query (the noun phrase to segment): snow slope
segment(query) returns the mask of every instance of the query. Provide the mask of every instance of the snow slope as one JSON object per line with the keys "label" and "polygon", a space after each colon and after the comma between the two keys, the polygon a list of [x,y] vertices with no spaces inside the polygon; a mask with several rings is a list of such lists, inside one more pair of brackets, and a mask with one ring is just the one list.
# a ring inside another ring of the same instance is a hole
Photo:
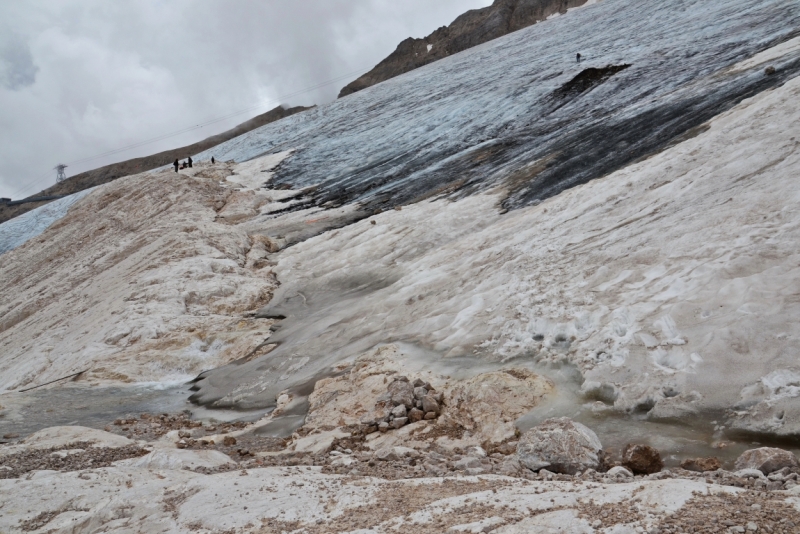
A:
{"label": "snow slope", "polygon": [[736,424],[742,428],[780,434],[796,434],[800,403],[797,368],[800,272],[796,243],[800,238],[800,200],[795,183],[800,161],[798,132],[800,77],[779,88],[760,94],[708,123],[706,132],[604,178],[574,188],[537,205],[501,214],[502,189],[453,201],[446,199],[423,201],[309,239],[281,252],[275,271],[281,286],[263,315],[288,317],[271,340],[280,346],[261,358],[211,371],[198,384],[197,401],[246,407],[271,403],[280,390],[310,380],[332,364],[378,343],[401,341],[432,349],[427,361],[433,367],[455,357],[578,368],[587,400],[602,399],[604,410],[646,412],[651,420],[667,420],[737,407]]}
{"label": "snow slope", "polygon": [[[38,237],[3,255],[0,273],[0,388],[9,391],[90,368],[84,379],[94,385],[183,381],[201,372],[193,400],[216,407],[269,408],[284,389],[305,395],[334,366],[383,343],[397,343],[420,364],[468,378],[479,369],[511,362],[547,374],[569,369],[581,394],[577,401],[600,413],[639,413],[656,422],[720,413],[735,429],[775,435],[800,434],[798,307],[798,110],[800,51],[793,45],[800,16],[798,3],[767,0],[753,2],[669,0],[657,3],[604,0],[247,134],[213,149],[214,157],[241,163],[129,177],[94,190]],[[576,48],[587,60],[575,65]]]}

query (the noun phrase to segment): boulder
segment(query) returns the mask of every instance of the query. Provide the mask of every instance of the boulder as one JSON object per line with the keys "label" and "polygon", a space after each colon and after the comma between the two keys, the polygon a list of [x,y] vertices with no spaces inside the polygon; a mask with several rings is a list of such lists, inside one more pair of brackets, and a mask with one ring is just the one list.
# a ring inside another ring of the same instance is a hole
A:
{"label": "boulder", "polygon": [[767,475],[784,467],[795,468],[799,467],[797,459],[791,452],[776,448],[765,447],[747,450],[735,461],[735,470],[752,469],[756,469]]}
{"label": "boulder", "polygon": [[747,478],[766,479],[765,475],[758,469],[746,468],[747,469],[742,469],[735,472],[734,471],[734,475],[741,478]]}
{"label": "boulder", "polygon": [[396,417],[391,423],[392,428],[398,429],[405,425],[408,421],[408,417]]}
{"label": "boulder", "polygon": [[407,410],[405,405],[401,404],[397,406],[396,406],[392,409],[391,414],[392,415],[396,418],[402,418],[407,416]]}
{"label": "boulder", "polygon": [[428,394],[428,390],[424,387],[415,387],[413,391],[415,399],[421,400],[424,397]]}
{"label": "boulder", "polygon": [[658,472],[665,466],[659,452],[654,448],[646,445],[638,444],[628,444],[625,448],[623,452],[622,464],[629,469],[635,474],[650,474]]}
{"label": "boulder", "polygon": [[554,390],[554,383],[522,367],[480,374],[466,381],[457,382],[447,393],[447,409],[444,415],[459,426],[469,431],[480,443],[499,444],[515,438],[516,431],[515,420],[531,411],[543,398]]}
{"label": "boulder", "polygon": [[519,441],[517,448],[517,455],[521,464],[531,470],[538,471],[544,468],[558,473],[573,474],[590,468],[597,469],[600,465],[600,457],[602,450],[602,445],[594,432],[582,424],[573,421],[565,417],[547,420],[526,432]]}
{"label": "boulder", "polygon": [[422,410],[427,413],[432,412],[438,415],[441,409],[439,403],[433,395],[428,394],[422,398]]}
{"label": "boulder", "polygon": [[409,422],[413,423],[422,420],[425,415],[423,411],[417,408],[413,408],[408,412],[408,416]]}
{"label": "boulder", "polygon": [[629,478],[633,476],[633,474],[630,470],[625,467],[621,466],[615,466],[608,470],[607,475],[616,478]]}
{"label": "boulder", "polygon": [[686,459],[681,462],[680,467],[686,470],[691,471],[700,472],[715,471],[722,468],[720,460],[714,457],[709,458],[696,458]]}
{"label": "boulder", "polygon": [[394,406],[403,405],[409,409],[414,407],[414,394],[412,385],[407,381],[397,379],[388,386],[388,391],[391,397],[391,401]]}
{"label": "boulder", "polygon": [[482,465],[480,459],[471,456],[467,456],[453,463],[453,465],[456,470],[461,470],[463,471],[469,468],[480,468]]}

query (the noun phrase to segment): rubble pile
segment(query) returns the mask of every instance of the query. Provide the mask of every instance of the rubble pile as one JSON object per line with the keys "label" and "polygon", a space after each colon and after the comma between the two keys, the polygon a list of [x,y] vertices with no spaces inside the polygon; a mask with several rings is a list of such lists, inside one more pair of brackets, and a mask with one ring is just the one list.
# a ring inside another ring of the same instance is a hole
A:
{"label": "rubble pile", "polygon": [[391,429],[398,429],[409,423],[413,423],[423,420],[433,420],[439,417],[444,405],[444,396],[442,392],[437,392],[431,384],[418,378],[412,382],[405,376],[397,376],[388,386],[387,391],[378,398],[373,412],[361,422],[366,426],[365,433],[376,431],[385,432]]}
{"label": "rubble pile", "polygon": [[190,438],[194,439],[213,434],[223,434],[245,428],[248,424],[244,422],[206,423],[192,419],[189,412],[186,411],[174,414],[155,414],[143,413],[138,416],[128,415],[124,418],[117,418],[112,425],[107,425],[103,430],[113,433],[123,435],[130,439],[140,439],[149,440],[156,439],[167,434],[172,431],[178,431],[181,438]]}

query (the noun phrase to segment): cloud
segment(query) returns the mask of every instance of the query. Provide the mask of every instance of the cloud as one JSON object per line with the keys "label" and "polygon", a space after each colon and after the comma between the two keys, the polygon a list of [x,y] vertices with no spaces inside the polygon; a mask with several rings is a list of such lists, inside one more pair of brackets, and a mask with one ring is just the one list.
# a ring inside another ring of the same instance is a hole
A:
{"label": "cloud", "polygon": [[30,48],[27,43],[17,36],[9,35],[2,44],[0,42],[0,86],[10,90],[15,91],[35,83],[38,68],[34,63]]}
{"label": "cloud", "polygon": [[0,26],[0,35],[13,35],[0,43],[0,196],[18,197],[34,193],[55,182],[54,164],[69,163],[166,134],[238,111],[245,111],[228,120],[109,157],[69,166],[68,176],[115,161],[190,143],[225,129],[280,104],[300,105],[323,104],[334,99],[341,87],[382,60],[407,36],[420,37],[449,22],[466,10],[491,4],[490,0],[305,0],[301,2],[232,2],[220,0],[147,0],[108,2],[104,0],[0,2],[0,19],[10,22],[14,34]]}

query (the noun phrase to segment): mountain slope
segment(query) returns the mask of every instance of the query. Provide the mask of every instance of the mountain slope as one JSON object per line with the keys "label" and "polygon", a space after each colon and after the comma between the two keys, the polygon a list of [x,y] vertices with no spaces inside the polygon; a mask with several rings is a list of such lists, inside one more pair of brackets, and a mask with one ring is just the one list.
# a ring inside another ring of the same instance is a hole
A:
{"label": "mountain slope", "polygon": [[[204,368],[193,387],[195,402],[216,407],[268,409],[285,390],[302,399],[320,378],[381,344],[395,344],[408,369],[422,368],[461,380],[476,372],[512,364],[549,376],[570,414],[638,414],[650,421],[695,420],[729,409],[727,428],[783,436],[800,433],[797,425],[800,400],[796,393],[796,308],[798,223],[794,177],[799,165],[796,135],[800,38],[794,36],[800,6],[777,1],[696,3],[680,10],[681,0],[653,4],[607,0],[515,33],[343,99],[246,134],[212,149],[215,156],[244,163],[197,168],[182,174],[140,175],[102,186],[74,204],[67,215],[37,238],[3,255],[0,296],[3,387],[11,388],[93,366],[84,379],[102,386],[121,374],[134,382],[189,375]],[[579,67],[532,54],[545,42],[564,49],[580,37],[587,51],[613,41],[607,55]],[[646,46],[632,35],[650,35]],[[59,347],[57,359],[45,348]]]}
{"label": "mountain slope", "polygon": [[[155,154],[111,164],[75,175],[28,198],[68,195],[114,180],[120,177],[131,175],[172,164],[175,159],[185,160],[186,157],[191,156],[231,139],[270,123],[312,108],[300,107],[285,108],[281,105],[271,110],[246,121],[224,132],[220,133],[188,146],[172,149]],[[45,204],[50,201],[42,201],[9,206],[0,203],[0,223]]]}
{"label": "mountain slope", "polygon": [[338,93],[340,98],[446,57],[534,24],[551,16],[564,13],[570,8],[582,5],[588,0],[495,0],[493,4],[486,8],[468,11],[454,20],[449,26],[443,26],[423,39],[409,38],[401,42],[395,51],[370,71],[347,85]]}

